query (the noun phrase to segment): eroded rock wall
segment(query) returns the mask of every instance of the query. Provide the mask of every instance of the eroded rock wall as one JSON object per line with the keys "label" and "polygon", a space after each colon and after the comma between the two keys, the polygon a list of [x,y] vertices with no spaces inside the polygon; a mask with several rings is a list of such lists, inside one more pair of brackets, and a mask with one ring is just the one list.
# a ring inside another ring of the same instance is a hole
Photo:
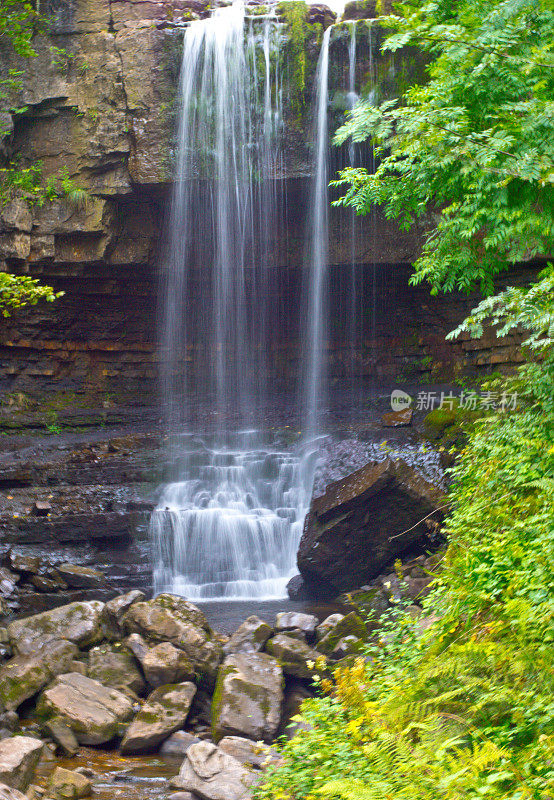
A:
{"label": "eroded rock wall", "polygon": [[[208,14],[207,0],[47,0],[40,5],[50,24],[35,39],[36,58],[20,59],[5,47],[0,53],[0,68],[22,70],[21,88],[9,101],[10,107],[26,108],[21,114],[3,114],[2,154],[17,154],[23,165],[41,163],[44,176],[67,177],[88,195],[86,205],[67,198],[34,207],[16,199],[0,211],[0,269],[32,275],[66,293],[59,301],[18,312],[1,323],[0,334],[0,387],[5,392],[25,392],[38,397],[48,392],[73,392],[83,397],[116,399],[148,404],[155,402],[158,368],[156,341],[157,297],[164,266],[164,222],[171,192],[176,97],[184,21]],[[462,356],[461,346],[444,345],[444,335],[468,308],[468,301],[430,301],[426,289],[414,293],[407,288],[408,265],[418,256],[421,230],[406,234],[377,214],[357,222],[354,246],[350,237],[351,213],[335,208],[330,214],[331,232],[332,329],[345,329],[347,275],[353,263],[364,288],[359,300],[365,320],[364,339],[356,355],[360,375],[397,378],[410,363],[415,373],[431,359],[450,373]],[[300,111],[291,101],[285,104],[286,130],[281,173],[283,216],[272,247],[281,339],[269,360],[274,375],[283,387],[297,374],[299,361],[298,300],[306,254],[305,231],[310,165],[309,104],[322,29],[333,17],[322,7],[312,7],[306,48],[308,66]],[[357,32],[356,78],[358,86],[373,81],[380,91],[389,91],[396,67],[386,60],[378,61],[379,31],[362,23]],[[334,30],[331,47],[330,90],[331,125],[336,127],[345,111],[350,29],[348,24]],[[346,346],[337,335],[329,347],[330,374],[339,379],[345,371]],[[282,66],[286,93],[296,89],[287,85],[294,71],[285,59]],[[502,351],[497,363],[513,361],[513,348]],[[196,285],[200,291],[204,282],[203,265],[198,264]],[[333,156],[333,169],[344,165],[344,152]]]}

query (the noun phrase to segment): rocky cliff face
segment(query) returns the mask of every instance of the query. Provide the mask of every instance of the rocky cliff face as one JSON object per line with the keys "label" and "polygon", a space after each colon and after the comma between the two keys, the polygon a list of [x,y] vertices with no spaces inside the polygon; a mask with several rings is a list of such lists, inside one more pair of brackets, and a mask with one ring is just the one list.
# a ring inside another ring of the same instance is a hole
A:
{"label": "rocky cliff face", "polygon": [[[22,391],[39,396],[47,390],[102,397],[108,394],[149,404],[154,396],[157,376],[156,333],[157,289],[163,269],[163,225],[171,189],[174,118],[183,22],[208,14],[207,0],[47,0],[40,5],[49,25],[35,40],[36,58],[21,60],[6,48],[0,52],[1,71],[22,70],[21,89],[10,101],[25,112],[12,115],[4,111],[2,155],[17,154],[23,164],[42,162],[43,177],[66,175],[89,195],[85,206],[64,198],[38,208],[15,199],[0,211],[0,269],[30,274],[66,293],[57,303],[18,313],[4,322],[0,334],[0,384],[6,392]],[[358,354],[361,374],[398,375],[406,361],[416,366],[428,357],[451,366],[461,351],[442,345],[443,334],[464,311],[426,302],[427,295],[393,291],[394,300],[386,295],[391,283],[405,282],[406,270],[386,278],[387,267],[409,264],[418,255],[419,233],[406,235],[378,216],[359,223],[354,251],[347,236],[350,217],[335,209],[331,215],[331,245],[332,279],[339,287],[344,266],[355,262],[361,275],[370,275],[377,264],[384,276],[379,289],[372,284],[373,301],[384,308],[385,322],[392,309],[405,321],[400,326],[367,329],[373,344]],[[274,264],[280,272],[284,301],[294,305],[301,279],[309,165],[307,114],[297,116],[288,108],[282,180],[287,200],[282,229],[276,233]],[[382,87],[391,81],[395,66],[383,61],[375,68],[379,44],[376,29],[363,28],[358,35],[357,81],[378,78]],[[334,31],[331,53],[331,106],[338,120],[344,111],[349,25]],[[297,368],[298,334],[294,324],[282,332],[282,343],[274,358],[274,369],[285,384]],[[323,6],[310,9],[306,98],[310,93],[322,27],[333,20]],[[378,369],[367,353],[384,344],[387,355]],[[332,373],[342,375],[340,345],[330,356]],[[284,64],[285,81],[291,81],[292,67]]]}

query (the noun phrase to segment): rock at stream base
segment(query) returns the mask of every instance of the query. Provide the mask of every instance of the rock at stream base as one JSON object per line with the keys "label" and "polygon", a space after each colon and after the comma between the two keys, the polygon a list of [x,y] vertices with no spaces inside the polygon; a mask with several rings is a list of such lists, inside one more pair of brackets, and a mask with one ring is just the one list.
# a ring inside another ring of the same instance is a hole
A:
{"label": "rock at stream base", "polygon": [[57,767],[51,775],[48,785],[48,789],[49,795],[58,800],[79,800],[82,798],[89,797],[92,793],[92,783],[89,778],[79,772],[65,769],[61,767]]}
{"label": "rock at stream base", "polygon": [[46,722],[44,726],[44,731],[56,744],[66,756],[70,757],[76,754],[79,749],[79,744],[75,735],[71,729],[62,718],[54,717]]}
{"label": "rock at stream base", "polygon": [[222,657],[222,649],[220,644],[214,640],[212,632],[203,613],[195,606],[181,597],[169,594],[161,594],[153,600],[133,603],[122,619],[127,634],[137,633],[151,644],[169,642],[186,654],[203,684],[213,686]]}
{"label": "rock at stream base", "polygon": [[237,735],[257,740],[272,741],[280,722],[284,680],[282,669],[277,660],[264,653],[243,654],[229,655],[220,668],[212,704],[212,730],[216,741],[228,735]]}
{"label": "rock at stream base", "polygon": [[309,589],[303,577],[299,574],[297,574],[290,579],[286,587],[289,598],[294,601],[303,601],[312,599],[313,593]]}
{"label": "rock at stream base", "polygon": [[43,750],[43,744],[39,739],[23,736],[16,736],[0,741],[0,781],[8,786],[23,792],[27,790],[32,780]]}
{"label": "rock at stream base", "polygon": [[105,603],[102,613],[102,625],[104,632],[106,638],[112,641],[119,641],[123,639],[125,635],[124,627],[121,623],[125,614],[134,603],[146,600],[145,594],[139,590],[134,590],[125,594],[120,595]]}
{"label": "rock at stream base", "polygon": [[201,740],[189,732],[183,730],[179,730],[169,736],[169,738],[164,741],[159,750],[160,755],[164,756],[184,758],[187,751],[190,746],[199,742]]}
{"label": "rock at stream base", "polygon": [[48,641],[65,639],[81,647],[86,647],[101,641],[102,637],[102,632],[100,623],[101,615],[104,604],[98,601],[76,602],[12,622],[8,627],[8,634],[10,642],[15,652],[22,655],[33,654]]}
{"label": "rock at stream base", "polygon": [[140,694],[144,691],[145,683],[134,656],[126,648],[119,644],[103,644],[90,650],[88,662],[88,676],[104,685],[123,690],[129,687],[135,694]]}
{"label": "rock at stream base", "polygon": [[224,646],[223,650],[226,655],[237,653],[252,653],[261,651],[272,634],[273,630],[267,623],[256,616],[252,615],[245,620],[239,627]]}
{"label": "rock at stream base", "polygon": [[400,459],[396,461],[387,459],[379,463],[370,463],[345,478],[329,484],[324,494],[313,499],[306,519],[298,553],[298,567],[307,584],[319,595],[326,591],[329,597],[359,587],[378,575],[383,567],[426,536],[429,530],[422,520],[442,504],[444,496],[441,490],[429,482],[416,470]]}
{"label": "rock at stream base", "polygon": [[19,791],[18,790],[8,786],[4,783],[0,783],[0,800],[28,800],[28,796]]}
{"label": "rock at stream base", "polygon": [[149,695],[142,709],[136,716],[127,731],[121,745],[121,753],[127,755],[148,752],[158,747],[160,743],[176,731],[184,726],[197,688],[190,682],[183,683],[159,687]]}
{"label": "rock at stream base", "polygon": [[258,769],[261,769],[279,761],[279,755],[276,750],[265,744],[236,736],[227,736],[220,740],[218,745],[221,750],[234,758],[243,764],[247,764]]}
{"label": "rock at stream base", "polygon": [[248,791],[258,779],[257,774],[243,766],[238,760],[227,754],[210,742],[201,742],[191,746],[188,750],[178,776],[171,781],[172,786],[192,792],[205,800],[243,800],[248,796]]}
{"label": "rock at stream base", "polygon": [[313,664],[319,658],[321,658],[321,654],[304,642],[290,636],[283,634],[278,634],[269,641],[266,647],[267,651],[277,659],[282,668],[284,673],[293,676],[304,679],[311,679],[313,675],[318,670],[313,666],[309,666],[309,663]]}
{"label": "rock at stream base", "polygon": [[32,655],[28,656],[20,655],[9,660],[0,667],[0,699],[5,709],[10,711],[15,710],[26,700],[34,696],[43,688],[57,675],[68,671],[74,658],[78,651],[77,647],[69,641],[59,641],[55,642],[47,642]]}
{"label": "rock at stream base", "polygon": [[117,690],[104,686],[96,681],[76,673],[69,673],[58,676],[54,684],[43,692],[37,705],[37,714],[45,719],[56,716],[61,718],[74,733],[79,742],[86,745],[96,745],[110,741],[122,733],[123,725],[131,719],[134,713],[133,706],[129,698]]}

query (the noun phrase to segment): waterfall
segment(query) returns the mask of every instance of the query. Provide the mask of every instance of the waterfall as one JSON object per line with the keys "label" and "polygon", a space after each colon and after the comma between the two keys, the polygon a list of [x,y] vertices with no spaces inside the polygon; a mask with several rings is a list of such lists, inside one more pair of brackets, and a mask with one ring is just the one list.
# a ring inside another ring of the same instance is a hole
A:
{"label": "waterfall", "polygon": [[195,600],[284,597],[287,580],[296,572],[296,554],[311,493],[314,460],[310,454],[288,453],[274,447],[262,433],[243,431],[253,423],[262,424],[268,395],[267,356],[278,330],[274,298],[275,270],[272,246],[279,213],[282,118],[279,65],[280,25],[274,17],[248,19],[242,1],[216,10],[210,18],[190,23],[184,37],[180,86],[177,172],[169,228],[168,257],[162,315],[163,392],[168,422],[178,432],[195,404],[202,404],[216,414],[214,438],[172,435],[177,480],[165,487],[150,522],[155,591],[173,591]]}
{"label": "waterfall", "polygon": [[198,440],[190,442],[191,449],[185,456],[188,463],[185,473],[188,479],[168,485],[152,517],[151,526],[154,545],[154,584],[157,592],[170,590],[193,600],[238,599],[277,599],[286,596],[286,584],[296,571],[296,555],[311,491],[313,464],[309,457],[301,459],[295,454],[265,450],[246,450],[238,435],[237,448],[211,449]]}
{"label": "waterfall", "polygon": [[[352,407],[360,403],[360,384],[357,373],[358,351],[362,346],[362,312],[359,306],[361,292],[358,287],[357,270],[357,235],[358,219],[355,209],[351,208],[349,212],[350,232],[349,230],[350,248],[349,299],[347,332],[348,338],[348,374],[350,385]],[[349,111],[353,109],[359,99],[356,90],[356,43],[357,29],[356,20],[349,23],[350,35],[348,54],[348,76],[347,99]],[[356,146],[351,137],[348,144],[348,166],[352,167],[356,166]]]}
{"label": "waterfall", "polygon": [[163,393],[169,422],[179,423],[183,411],[199,400],[208,401],[219,417],[223,434],[228,410],[232,409],[239,424],[248,422],[252,411],[264,404],[267,390],[267,355],[276,326],[272,326],[270,249],[277,216],[278,192],[274,176],[279,169],[282,122],[278,70],[279,24],[270,17],[248,24],[243,3],[235,2],[232,6],[216,9],[210,18],[189,24],[184,36],[178,108],[180,115],[176,177],[169,228],[168,256],[162,312],[161,337]]}
{"label": "waterfall", "polygon": [[329,225],[328,220],[329,143],[327,118],[329,49],[331,31],[330,27],[325,30],[316,72],[314,132],[314,168],[309,209],[309,236],[307,297],[305,327],[304,361],[305,365],[304,392],[305,436],[312,439],[319,433],[321,413],[326,401],[326,387],[324,357],[327,336],[328,252]]}

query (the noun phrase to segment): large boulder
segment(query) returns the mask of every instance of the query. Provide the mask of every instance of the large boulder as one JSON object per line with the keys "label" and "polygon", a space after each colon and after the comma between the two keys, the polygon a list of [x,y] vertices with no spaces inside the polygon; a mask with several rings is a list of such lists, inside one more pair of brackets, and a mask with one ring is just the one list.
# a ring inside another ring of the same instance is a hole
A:
{"label": "large boulder", "polygon": [[310,679],[314,673],[314,662],[322,655],[304,642],[285,634],[279,634],[269,640],[266,646],[266,651],[276,658],[281,666],[285,674],[291,675],[303,679]]}
{"label": "large boulder", "polygon": [[149,695],[142,709],[136,716],[127,731],[121,745],[121,753],[127,755],[147,752],[156,748],[173,733],[184,726],[197,688],[189,682],[179,684],[163,686],[156,689]]}
{"label": "large boulder", "polygon": [[137,694],[143,693],[145,686],[145,682],[135,659],[128,649],[117,643],[115,644],[103,644],[92,649],[89,654],[88,667],[88,676],[104,685],[123,690],[127,687]]}
{"label": "large boulder", "polygon": [[204,615],[196,606],[179,596],[168,594],[162,594],[151,601],[133,603],[122,619],[127,634],[139,633],[147,642],[154,644],[169,642],[184,652],[192,664],[201,682],[213,685],[222,656],[222,646],[216,641]]}
{"label": "large boulder", "polygon": [[204,800],[244,800],[248,796],[249,790],[258,779],[256,773],[248,769],[236,759],[226,753],[210,742],[204,741],[193,745],[188,749],[179,773],[171,782],[174,787],[191,792]]}
{"label": "large boulder", "polygon": [[25,736],[15,736],[0,741],[0,781],[8,786],[23,792],[27,790],[32,780],[43,750],[43,743],[38,739]]}
{"label": "large boulder", "polygon": [[0,668],[0,701],[6,710],[15,710],[26,700],[30,699],[48,684],[56,675],[69,671],[72,662],[78,651],[77,647],[69,641],[47,642],[31,656],[19,655],[14,657],[3,664]]}
{"label": "large boulder", "polygon": [[147,650],[142,659],[141,663],[147,683],[153,688],[169,684],[193,680],[195,676],[195,669],[185,653],[168,642],[163,642]]}
{"label": "large boulder", "polygon": [[252,615],[245,620],[233,634],[223,648],[225,654],[242,653],[252,653],[262,651],[266,642],[273,633],[272,629],[267,623],[256,616]]}
{"label": "large boulder", "polygon": [[12,622],[8,627],[8,634],[10,642],[15,652],[23,655],[32,654],[46,642],[65,639],[75,644],[79,647],[86,647],[101,641],[103,637],[101,626],[101,615],[104,604],[98,601],[76,602]]}
{"label": "large boulder", "polygon": [[400,459],[396,461],[387,459],[379,463],[370,463],[345,478],[329,484],[323,495],[313,499],[306,519],[298,554],[298,567],[304,579],[317,596],[332,595],[361,586],[377,576],[386,565],[415,544],[423,541],[429,531],[423,520],[443,504],[444,492],[424,478],[418,471]]}
{"label": "large boulder", "polygon": [[69,673],[58,676],[53,685],[43,692],[37,705],[37,714],[46,720],[52,717],[60,717],[74,733],[80,743],[87,745],[95,745],[107,742],[122,734],[126,723],[130,721],[134,713],[133,704],[127,696],[115,689],[106,687],[94,680],[76,673]]}
{"label": "large boulder", "polygon": [[284,680],[282,668],[276,659],[265,653],[243,653],[228,656],[220,668],[212,704],[212,730],[216,741],[228,735],[236,735],[258,740],[272,741],[280,722]]}

